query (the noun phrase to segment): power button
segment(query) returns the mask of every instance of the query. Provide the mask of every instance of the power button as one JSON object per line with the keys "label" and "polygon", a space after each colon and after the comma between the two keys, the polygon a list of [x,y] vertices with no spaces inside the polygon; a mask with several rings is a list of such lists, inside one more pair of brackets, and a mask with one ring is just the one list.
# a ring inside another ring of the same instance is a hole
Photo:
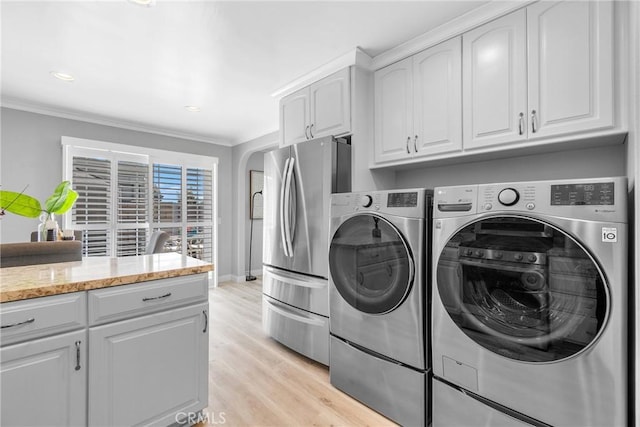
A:
{"label": "power button", "polygon": [[529,210],[533,210],[535,208],[535,204],[531,202],[530,202],[526,204],[526,208]]}

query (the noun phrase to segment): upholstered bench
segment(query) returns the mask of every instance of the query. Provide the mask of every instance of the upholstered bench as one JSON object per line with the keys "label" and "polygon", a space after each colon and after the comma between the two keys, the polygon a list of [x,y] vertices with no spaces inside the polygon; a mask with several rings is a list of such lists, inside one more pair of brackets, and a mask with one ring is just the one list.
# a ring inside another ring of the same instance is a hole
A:
{"label": "upholstered bench", "polygon": [[71,240],[69,241],[33,242],[0,244],[0,267],[8,267],[28,265],[76,261],[82,261],[82,241]]}

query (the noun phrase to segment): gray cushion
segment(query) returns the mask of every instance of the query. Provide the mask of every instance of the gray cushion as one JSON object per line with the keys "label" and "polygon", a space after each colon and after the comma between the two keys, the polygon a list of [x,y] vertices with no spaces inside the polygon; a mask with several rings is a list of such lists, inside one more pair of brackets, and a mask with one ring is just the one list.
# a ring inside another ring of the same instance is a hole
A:
{"label": "gray cushion", "polygon": [[0,267],[8,267],[28,265],[76,261],[82,261],[82,241],[56,241],[54,242],[40,242],[10,243],[0,244]]}

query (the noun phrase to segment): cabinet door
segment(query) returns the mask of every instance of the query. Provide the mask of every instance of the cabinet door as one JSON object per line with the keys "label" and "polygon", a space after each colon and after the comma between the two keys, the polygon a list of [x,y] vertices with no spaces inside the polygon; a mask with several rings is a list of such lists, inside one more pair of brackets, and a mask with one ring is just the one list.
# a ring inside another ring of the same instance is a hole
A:
{"label": "cabinet door", "polygon": [[375,90],[375,99],[374,103],[375,115],[375,162],[383,162],[406,158],[411,156],[410,144],[413,133],[413,80],[412,56],[375,72],[374,78]]}
{"label": "cabinet door", "polygon": [[309,114],[309,89],[305,88],[285,97],[280,101],[280,146],[286,146],[308,140],[309,125],[310,121]]}
{"label": "cabinet door", "polygon": [[457,151],[462,148],[462,122],[461,37],[457,37],[414,55],[413,64],[414,88],[414,137],[412,149],[416,152],[415,156],[425,156],[442,153]]}
{"label": "cabinet door", "polygon": [[526,110],[527,106],[526,91],[526,57],[525,10],[520,10],[482,26],[463,35],[463,144],[465,150],[518,141],[526,139]]}
{"label": "cabinet door", "polygon": [[89,376],[89,425],[168,425],[176,422],[176,414],[196,412],[207,407],[208,391],[208,302],[91,328],[89,332],[90,343],[89,350],[91,361]]}
{"label": "cabinet door", "polygon": [[330,135],[341,135],[349,132],[351,128],[350,99],[350,69],[346,68],[315,83],[310,86],[310,111],[311,117],[309,133],[310,137],[313,138]]}
{"label": "cabinet door", "polygon": [[87,416],[86,412],[87,402],[86,383],[87,373],[86,331],[80,331],[29,341],[19,344],[4,347],[0,349],[1,367],[0,373],[1,395],[1,406],[0,425],[7,426],[27,425],[32,426],[82,426],[87,424]]}
{"label": "cabinet door", "polygon": [[613,52],[612,1],[585,2],[565,1],[561,2],[539,2],[527,8],[529,101],[529,137],[548,136],[613,126],[613,93],[612,58]]}

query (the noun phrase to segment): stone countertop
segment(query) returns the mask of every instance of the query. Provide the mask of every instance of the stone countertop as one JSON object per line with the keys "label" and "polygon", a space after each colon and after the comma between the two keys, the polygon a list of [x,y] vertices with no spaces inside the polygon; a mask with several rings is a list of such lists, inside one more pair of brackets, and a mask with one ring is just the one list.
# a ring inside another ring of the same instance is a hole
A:
{"label": "stone countertop", "polygon": [[86,257],[81,261],[11,267],[0,268],[0,302],[8,302],[53,295],[123,285],[159,279],[189,275],[208,272],[213,270],[213,265],[193,258],[174,253],[158,254],[116,258],[106,257]]}

